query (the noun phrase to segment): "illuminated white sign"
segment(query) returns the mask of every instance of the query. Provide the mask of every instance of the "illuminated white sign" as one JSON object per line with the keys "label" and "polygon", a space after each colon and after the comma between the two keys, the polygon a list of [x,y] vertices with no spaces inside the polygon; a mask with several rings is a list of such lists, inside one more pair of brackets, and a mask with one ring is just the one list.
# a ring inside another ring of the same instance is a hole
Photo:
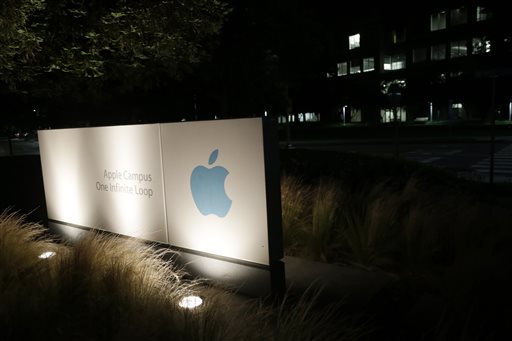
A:
{"label": "illuminated white sign", "polygon": [[262,123],[260,119],[191,122],[176,124],[162,124],[161,131],[167,219],[170,244],[185,248],[244,260],[261,264],[269,264],[268,247],[266,202]]}
{"label": "illuminated white sign", "polygon": [[181,249],[264,265],[271,265],[272,252],[269,248],[268,215],[264,133],[264,124],[262,118],[89,128],[48,130],[38,131],[48,216],[50,221],[76,227],[97,228],[116,233],[171,245]]}
{"label": "illuminated white sign", "polygon": [[163,187],[159,133],[160,127],[156,125],[149,125],[105,127],[94,128],[46,130],[38,132],[48,218],[60,222],[91,228],[97,228],[116,233],[164,243],[168,242],[164,210]]}

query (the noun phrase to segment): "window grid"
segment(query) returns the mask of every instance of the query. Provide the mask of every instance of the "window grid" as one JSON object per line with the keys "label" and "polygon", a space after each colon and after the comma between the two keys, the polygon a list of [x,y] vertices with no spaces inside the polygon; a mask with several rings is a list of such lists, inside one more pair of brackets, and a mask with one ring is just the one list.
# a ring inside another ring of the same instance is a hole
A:
{"label": "window grid", "polygon": [[360,34],[357,34],[349,36],[349,48],[350,50],[353,49],[360,47]]}
{"label": "window grid", "polygon": [[482,21],[487,20],[491,18],[492,14],[486,7],[481,6],[477,6],[476,16],[476,20],[478,21]]}
{"label": "window grid", "polygon": [[348,74],[347,63],[348,62],[340,62],[342,63],[337,63],[337,76],[344,76]]}
{"label": "window grid", "polygon": [[447,12],[443,11],[441,12],[435,13],[431,15],[431,28],[430,26],[431,31],[435,31],[445,29],[446,27],[446,13]]}
{"label": "window grid", "polygon": [[406,68],[406,59],[405,54],[395,54],[397,55],[392,55],[384,56],[384,60],[383,67],[384,70],[397,70]]}
{"label": "window grid", "polygon": [[446,59],[446,45],[444,44],[438,44],[440,45],[435,45],[431,47],[431,60],[435,61],[439,60],[443,60]]}
{"label": "window grid", "polygon": [[457,41],[451,42],[450,47],[450,57],[453,58],[467,56],[467,41],[465,40],[459,40],[461,41]]}
{"label": "window grid", "polygon": [[362,72],[361,71],[361,65],[359,60],[354,60],[350,61],[350,74],[354,74]]}
{"label": "window grid", "polygon": [[374,58],[372,57],[368,57],[370,58],[364,58],[363,61],[363,72],[368,72],[373,71],[375,70],[374,63]]}
{"label": "window grid", "polygon": [[472,54],[476,55],[479,54],[489,53],[491,50],[491,44],[490,40],[485,37],[477,37],[472,39]]}

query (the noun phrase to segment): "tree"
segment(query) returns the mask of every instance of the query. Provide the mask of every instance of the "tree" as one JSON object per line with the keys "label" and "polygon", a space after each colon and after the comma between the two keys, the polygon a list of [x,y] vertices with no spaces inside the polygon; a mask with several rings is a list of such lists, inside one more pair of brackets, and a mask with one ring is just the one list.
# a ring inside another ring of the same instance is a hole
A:
{"label": "tree", "polygon": [[28,80],[33,78],[35,70],[31,65],[35,55],[39,52],[42,41],[41,33],[37,23],[30,23],[30,18],[44,9],[44,0],[5,0],[0,5],[0,76],[2,80],[12,86],[16,83]]}
{"label": "tree", "polygon": [[46,89],[54,94],[56,83],[92,81],[95,87],[101,81],[115,81],[120,89],[143,85],[150,87],[162,77],[179,78],[204,59],[220,31],[228,10],[225,4],[217,0],[32,0],[1,0],[0,9],[0,80],[6,83],[11,90],[23,90],[27,85],[37,83],[37,90]]}

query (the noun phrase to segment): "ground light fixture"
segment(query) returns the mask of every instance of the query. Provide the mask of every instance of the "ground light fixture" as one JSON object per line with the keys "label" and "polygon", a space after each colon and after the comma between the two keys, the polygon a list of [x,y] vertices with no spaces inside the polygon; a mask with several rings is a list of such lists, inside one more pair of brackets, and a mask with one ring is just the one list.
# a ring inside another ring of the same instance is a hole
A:
{"label": "ground light fixture", "polygon": [[56,255],[56,252],[52,251],[48,251],[41,253],[38,257],[41,259],[47,259],[52,257]]}
{"label": "ground light fixture", "polygon": [[180,300],[179,305],[181,308],[188,309],[194,309],[202,305],[203,304],[203,300],[200,296],[194,295],[190,295],[184,297]]}

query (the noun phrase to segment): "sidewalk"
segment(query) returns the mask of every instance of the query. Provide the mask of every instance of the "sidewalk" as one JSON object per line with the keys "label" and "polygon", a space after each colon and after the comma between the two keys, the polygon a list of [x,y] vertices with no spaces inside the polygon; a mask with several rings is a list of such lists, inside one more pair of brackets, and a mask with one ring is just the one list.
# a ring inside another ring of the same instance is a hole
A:
{"label": "sidewalk", "polygon": [[347,266],[341,266],[330,264],[311,261],[299,258],[286,256],[284,259],[285,267],[286,285],[290,293],[296,294],[300,294],[309,289],[321,289],[319,300],[326,303],[341,302],[346,305],[353,306],[365,306],[385,288],[398,280],[391,275],[381,272],[374,272]]}
{"label": "sidewalk", "polygon": [[[306,146],[332,146],[358,144],[392,144],[396,143],[395,139],[391,137],[387,138],[362,138],[324,139],[298,139],[300,140],[292,139],[288,141],[282,139],[278,142],[281,148],[300,148]],[[442,137],[399,137],[399,144],[417,144],[440,143],[491,143],[491,136],[462,136],[446,137],[440,136]],[[495,136],[495,143],[504,142],[512,142],[512,135],[510,136]]]}
{"label": "sidewalk", "polygon": [[[294,257],[285,256],[283,260],[285,264],[286,290],[285,296],[299,297],[306,293],[311,297],[318,293],[315,303],[321,306],[340,303],[345,309],[353,309],[358,311],[367,307],[386,289],[398,282],[398,278],[382,272],[374,272],[352,267],[316,262]],[[207,288],[199,294],[205,297],[219,296],[228,311],[235,316],[242,314],[247,309],[264,297],[247,296],[243,294],[233,293],[214,286]]]}

